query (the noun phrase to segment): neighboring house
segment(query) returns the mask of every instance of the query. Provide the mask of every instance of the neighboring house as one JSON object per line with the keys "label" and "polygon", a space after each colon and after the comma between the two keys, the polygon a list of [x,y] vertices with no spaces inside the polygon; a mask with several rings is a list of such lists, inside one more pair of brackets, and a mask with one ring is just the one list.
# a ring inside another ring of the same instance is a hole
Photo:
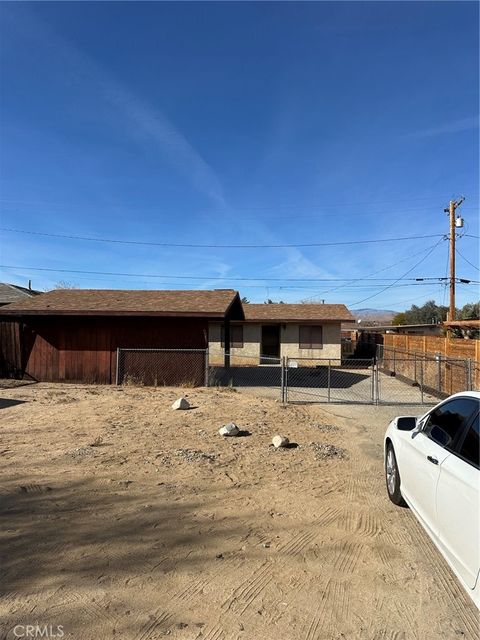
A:
{"label": "neighboring house", "polygon": [[[56,290],[15,302],[0,309],[0,367],[5,375],[23,376],[39,381],[63,381],[110,384],[115,382],[117,373],[117,348],[183,350],[187,349],[206,350],[209,322],[217,321],[228,324],[230,320],[244,320],[243,310],[238,293],[233,290],[193,291],[172,291],[88,290],[73,289],[69,290]],[[174,352],[157,354],[156,359],[144,359],[142,366],[148,377],[146,383],[177,384],[190,380],[202,384],[205,380],[206,364],[204,351],[197,357],[191,354],[180,356]],[[140,351],[136,355],[137,361],[146,355]],[[161,377],[168,370],[168,383]]]}
{"label": "neighboring house", "polygon": [[474,339],[479,337],[480,331],[480,319],[471,319],[465,320],[449,321],[442,323],[446,330],[450,331],[454,334],[458,335],[466,339]]}
{"label": "neighboring house", "polygon": [[[294,359],[315,359],[322,358],[339,360],[341,356],[341,322],[355,322],[353,317],[344,304],[253,304],[249,303],[243,305],[245,321],[232,322],[230,329],[230,361],[231,365],[246,366],[278,363],[280,358],[287,357]],[[209,362],[214,365],[222,363],[225,349],[224,328],[221,323],[211,322],[209,326]]]}
{"label": "neighboring house", "polygon": [[369,334],[399,334],[406,335],[435,336],[443,335],[443,324],[424,323],[426,324],[398,325],[390,325],[366,327],[357,324],[357,333],[359,336]]}
{"label": "neighboring house", "polygon": [[30,288],[25,288],[17,285],[6,283],[0,283],[0,307],[9,304],[22,301],[24,300],[40,294],[41,292],[33,290]]}

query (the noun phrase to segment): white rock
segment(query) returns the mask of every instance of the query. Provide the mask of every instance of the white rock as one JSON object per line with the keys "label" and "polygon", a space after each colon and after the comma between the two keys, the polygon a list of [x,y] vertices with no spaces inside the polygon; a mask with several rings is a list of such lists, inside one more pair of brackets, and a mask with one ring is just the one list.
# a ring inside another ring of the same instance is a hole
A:
{"label": "white rock", "polygon": [[172,405],[172,409],[175,410],[185,410],[190,408],[190,404],[189,403],[184,397],[177,399]]}
{"label": "white rock", "polygon": [[290,440],[286,437],[281,435],[275,435],[272,440],[272,444],[277,448],[284,447],[288,445]]}
{"label": "white rock", "polygon": [[238,435],[240,430],[239,429],[233,422],[231,422],[220,428],[219,433],[221,435],[227,437],[237,436]]}

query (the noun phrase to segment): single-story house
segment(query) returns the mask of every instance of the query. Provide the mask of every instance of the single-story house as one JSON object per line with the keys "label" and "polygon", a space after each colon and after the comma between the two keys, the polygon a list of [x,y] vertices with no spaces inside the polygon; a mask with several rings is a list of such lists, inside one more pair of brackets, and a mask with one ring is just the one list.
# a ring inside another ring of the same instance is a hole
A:
{"label": "single-story house", "polygon": [[377,326],[365,329],[366,332],[371,332],[387,334],[418,335],[423,336],[435,336],[442,335],[443,333],[442,325],[438,323],[424,323],[422,324],[398,325],[391,325]]}
{"label": "single-story house", "polygon": [[6,283],[0,283],[0,307],[16,302],[20,302],[24,300],[40,294],[41,292],[28,288],[17,285]]}
{"label": "single-story house", "polygon": [[245,320],[232,321],[230,329],[230,341],[226,341],[222,324],[214,321],[209,322],[209,363],[221,365],[226,344],[230,343],[231,365],[246,366],[278,363],[283,356],[295,359],[341,359],[341,322],[354,322],[354,318],[344,304],[288,304],[284,303],[264,304],[245,303],[243,307]]}
{"label": "single-story house", "polygon": [[[243,308],[238,293],[233,290],[190,291],[90,290],[73,289],[69,290],[56,290],[17,301],[0,309],[0,374],[52,382],[62,381],[111,384],[117,380],[117,349],[188,349],[207,350],[209,323],[216,322],[224,324],[227,335],[230,322],[244,320]],[[199,357],[174,358],[171,354],[158,354],[158,370],[153,372],[150,359],[146,367],[150,372],[147,382],[167,383],[161,376],[168,369],[168,384],[175,384],[186,380],[187,374],[204,384],[206,364],[204,351]],[[140,351],[135,358],[143,358]]]}

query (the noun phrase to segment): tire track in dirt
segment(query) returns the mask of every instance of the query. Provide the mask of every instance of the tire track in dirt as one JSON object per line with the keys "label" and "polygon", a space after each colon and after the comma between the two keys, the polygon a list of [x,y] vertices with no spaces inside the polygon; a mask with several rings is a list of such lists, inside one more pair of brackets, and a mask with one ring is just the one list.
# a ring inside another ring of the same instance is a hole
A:
{"label": "tire track in dirt", "polygon": [[331,524],[339,518],[342,512],[342,508],[332,508],[328,507],[318,518],[315,519],[315,525],[314,530],[302,530],[295,534],[293,536],[290,540],[278,546],[277,551],[285,555],[300,554],[319,536],[321,527],[325,527]]}
{"label": "tire track in dirt", "polygon": [[201,635],[202,640],[224,640],[226,636],[226,632],[218,624],[214,624],[206,633]]}
{"label": "tire track in dirt", "polygon": [[426,559],[430,563],[434,569],[435,580],[441,587],[440,596],[445,604],[445,611],[453,606],[459,620],[469,634],[468,638],[475,640],[478,638],[478,613],[471,601],[447,564],[428,537],[428,535],[416,520],[412,520],[412,525],[416,530],[416,546],[422,558]]}
{"label": "tire track in dirt", "polygon": [[154,613],[150,615],[150,619],[142,626],[137,634],[133,638],[133,640],[148,640],[160,627],[166,623],[172,618],[172,614],[165,611],[159,608]]}
{"label": "tire track in dirt", "polygon": [[199,579],[195,579],[192,581],[185,587],[173,593],[170,598],[171,601],[177,601],[181,602],[190,601],[197,596],[201,595],[205,589],[223,573],[226,566],[228,565],[233,569],[239,564],[238,561],[234,562],[223,560],[220,566],[206,578]]}
{"label": "tire track in dirt", "polygon": [[[375,628],[376,618],[371,616],[366,625],[362,630],[359,637],[363,640],[407,640],[407,636],[405,630],[395,629],[389,629],[385,628],[379,629]],[[373,610],[379,614],[386,611],[386,596],[382,593],[376,593]],[[390,624],[394,624],[391,608],[388,608],[387,614]],[[360,618],[363,622],[365,625],[365,620]]]}
{"label": "tire track in dirt", "polygon": [[388,527],[383,530],[380,537],[386,541],[390,545],[396,548],[408,548],[414,545],[413,537],[408,531],[406,526],[401,523],[395,523],[392,527]]}
{"label": "tire track in dirt", "polygon": [[176,600],[180,602],[190,601],[197,596],[199,596],[217,575],[211,577],[210,579],[196,580],[189,584],[186,588],[173,594],[171,600]]}
{"label": "tire track in dirt", "polygon": [[349,587],[347,588],[344,582],[340,582],[329,579],[326,584],[321,601],[317,607],[308,625],[304,627],[304,632],[301,636],[306,640],[318,640],[320,632],[329,633],[332,638],[339,627],[338,622],[346,619],[348,613],[350,598]]}
{"label": "tire track in dirt", "polygon": [[252,574],[236,587],[232,593],[221,605],[222,610],[226,612],[233,611],[244,613],[262,593],[264,590],[273,579],[272,571],[274,567],[270,561],[266,561],[254,570]]}
{"label": "tire track in dirt", "polygon": [[354,571],[365,551],[365,545],[356,543],[349,541],[344,541],[339,545],[338,554],[333,564],[333,571],[341,573],[350,574]]}
{"label": "tire track in dirt", "polygon": [[412,606],[411,606],[405,602],[400,601],[399,599],[394,599],[394,607],[398,614],[399,619],[405,623],[408,627],[411,637],[418,639],[419,637],[419,633],[418,624],[415,620],[421,619],[421,615],[417,616]]}
{"label": "tire track in dirt", "polygon": [[404,631],[395,631],[381,630],[377,632],[372,636],[370,636],[365,640],[406,640],[406,635]]}
{"label": "tire track in dirt", "polygon": [[345,512],[340,520],[339,524],[343,524],[343,528],[350,534],[357,534],[362,537],[371,538],[375,538],[381,534],[383,530],[381,522],[378,516],[374,514],[366,512],[354,512],[350,509]]}

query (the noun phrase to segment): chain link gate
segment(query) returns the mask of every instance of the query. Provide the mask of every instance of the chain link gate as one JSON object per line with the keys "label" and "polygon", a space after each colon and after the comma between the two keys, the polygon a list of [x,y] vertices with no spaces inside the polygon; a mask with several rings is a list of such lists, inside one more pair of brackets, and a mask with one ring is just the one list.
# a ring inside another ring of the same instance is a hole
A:
{"label": "chain link gate", "polygon": [[376,403],[376,392],[374,359],[352,359],[346,360],[336,359],[304,358],[285,358],[284,391],[283,398],[285,402],[316,402],[339,403],[372,404]]}

